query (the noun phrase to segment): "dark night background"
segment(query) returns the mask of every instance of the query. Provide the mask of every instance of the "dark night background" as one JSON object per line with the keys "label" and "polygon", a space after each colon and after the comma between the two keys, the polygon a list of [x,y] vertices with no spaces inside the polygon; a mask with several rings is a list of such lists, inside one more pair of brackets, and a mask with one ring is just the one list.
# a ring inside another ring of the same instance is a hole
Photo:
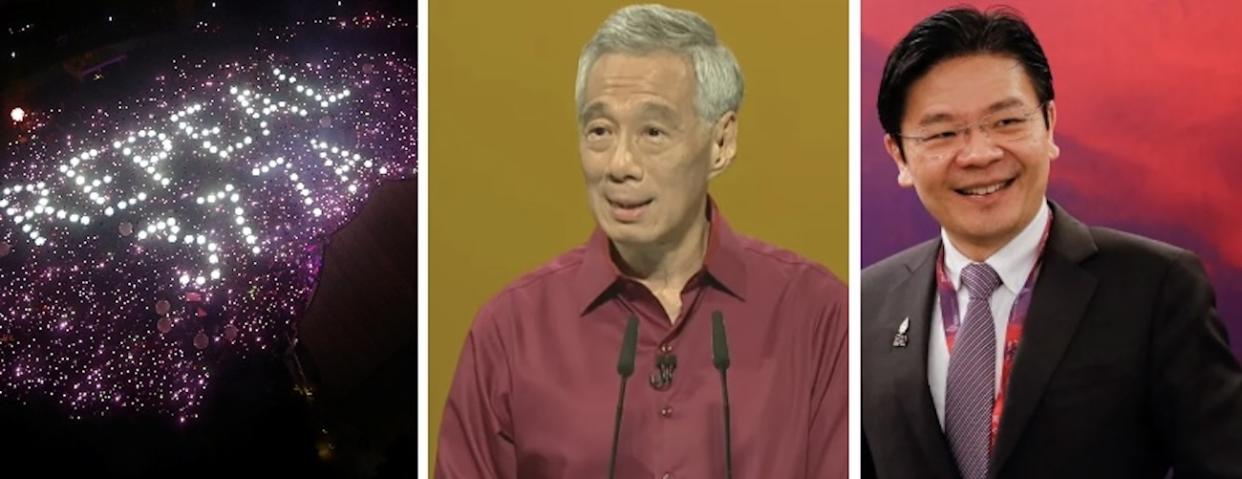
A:
{"label": "dark night background", "polygon": [[[167,416],[124,414],[74,420],[52,401],[20,403],[0,397],[0,477],[58,477],[79,473],[105,477],[412,477],[416,468],[415,361],[416,183],[413,178],[376,188],[357,217],[333,235],[327,248],[315,296],[299,324],[300,339],[293,348],[278,348],[273,354],[227,359],[217,367],[199,419],[181,426]],[[149,80],[183,52],[218,59],[241,57],[261,41],[259,34],[319,18],[350,17],[371,11],[405,19],[409,28],[305,34],[284,45],[264,45],[294,54],[338,45],[395,52],[413,61],[416,57],[416,2],[252,0],[248,1],[0,1],[0,106],[4,107],[0,140],[8,144],[20,133],[8,113],[17,106],[33,113],[60,110],[46,127],[54,132],[86,115],[87,109],[141,93]],[[64,66],[90,52],[101,58],[125,58],[81,79]]]}

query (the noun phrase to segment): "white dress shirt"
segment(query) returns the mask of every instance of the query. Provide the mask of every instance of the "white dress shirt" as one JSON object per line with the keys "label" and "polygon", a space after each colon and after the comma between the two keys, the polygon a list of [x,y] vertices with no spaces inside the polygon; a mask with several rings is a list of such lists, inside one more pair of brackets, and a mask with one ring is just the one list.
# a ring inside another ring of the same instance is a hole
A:
{"label": "white dress shirt", "polygon": [[[990,306],[996,330],[995,337],[996,350],[995,385],[998,392],[1001,385],[1001,376],[1005,336],[1011,311],[1015,301],[1037,260],[1039,244],[1050,214],[1050,209],[1045,198],[1040,209],[1030,223],[1013,239],[984,262],[997,272],[1004,284],[991,295]],[[938,418],[943,430],[944,422],[947,375],[950,356],[947,346],[940,297],[937,290],[933,306],[931,333],[929,337],[928,362],[928,382]],[[943,228],[941,234],[945,252],[944,256],[946,272],[956,291],[959,308],[959,332],[964,324],[966,310],[969,306],[969,293],[959,280],[964,267],[973,262],[959,251],[950,240]]]}

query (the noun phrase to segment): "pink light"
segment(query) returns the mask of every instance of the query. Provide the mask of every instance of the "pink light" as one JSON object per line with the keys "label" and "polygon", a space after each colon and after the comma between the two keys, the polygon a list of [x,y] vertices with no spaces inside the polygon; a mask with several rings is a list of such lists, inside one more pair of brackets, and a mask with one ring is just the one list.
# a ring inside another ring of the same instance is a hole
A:
{"label": "pink light", "polygon": [[15,122],[21,122],[25,118],[26,112],[20,107],[16,107],[11,110],[10,114],[10,118]]}

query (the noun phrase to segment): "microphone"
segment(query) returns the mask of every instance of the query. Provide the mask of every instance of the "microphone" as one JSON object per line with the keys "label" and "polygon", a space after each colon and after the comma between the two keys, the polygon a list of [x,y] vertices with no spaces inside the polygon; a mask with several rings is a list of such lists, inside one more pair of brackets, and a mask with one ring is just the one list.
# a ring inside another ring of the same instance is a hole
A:
{"label": "microphone", "polygon": [[614,422],[614,431],[611,450],[609,468],[609,479],[615,478],[616,458],[627,381],[634,371],[637,341],[638,321],[636,316],[630,314],[621,345],[617,367],[617,372],[620,377],[620,386]]}
{"label": "microphone", "polygon": [[656,362],[657,370],[651,373],[649,377],[649,382],[652,387],[660,392],[666,390],[672,385],[675,370],[677,365],[677,359],[675,355],[671,353],[659,353],[656,358]]}
{"label": "microphone", "polygon": [[714,367],[720,371],[723,405],[725,450],[726,468],[726,478],[732,479],[731,432],[731,417],[727,381],[727,371],[730,365],[730,359],[723,318],[723,314],[719,311],[713,311],[712,316],[712,347]]}

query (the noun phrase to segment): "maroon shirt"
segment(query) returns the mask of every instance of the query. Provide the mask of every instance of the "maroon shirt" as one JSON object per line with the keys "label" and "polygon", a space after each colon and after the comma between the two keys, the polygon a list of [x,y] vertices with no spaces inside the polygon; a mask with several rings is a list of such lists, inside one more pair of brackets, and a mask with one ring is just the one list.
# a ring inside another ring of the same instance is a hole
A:
{"label": "maroon shirt", "polygon": [[[480,311],[466,339],[443,417],[435,477],[440,478],[606,478],[619,383],[616,365],[627,318],[632,313],[640,319],[636,368],[628,383],[618,449],[617,478],[724,478],[724,432],[720,377],[712,362],[711,312],[724,314],[732,364],[728,376],[732,416],[733,467],[736,478],[843,478],[847,476],[848,432],[847,289],[826,269],[794,254],[735,234],[714,207],[704,268],[683,289],[680,317],[672,323],[654,295],[639,283],[620,274],[611,259],[608,239],[598,228],[589,241],[510,285]],[[671,385],[659,391],[649,381],[661,350],[678,358]]]}

